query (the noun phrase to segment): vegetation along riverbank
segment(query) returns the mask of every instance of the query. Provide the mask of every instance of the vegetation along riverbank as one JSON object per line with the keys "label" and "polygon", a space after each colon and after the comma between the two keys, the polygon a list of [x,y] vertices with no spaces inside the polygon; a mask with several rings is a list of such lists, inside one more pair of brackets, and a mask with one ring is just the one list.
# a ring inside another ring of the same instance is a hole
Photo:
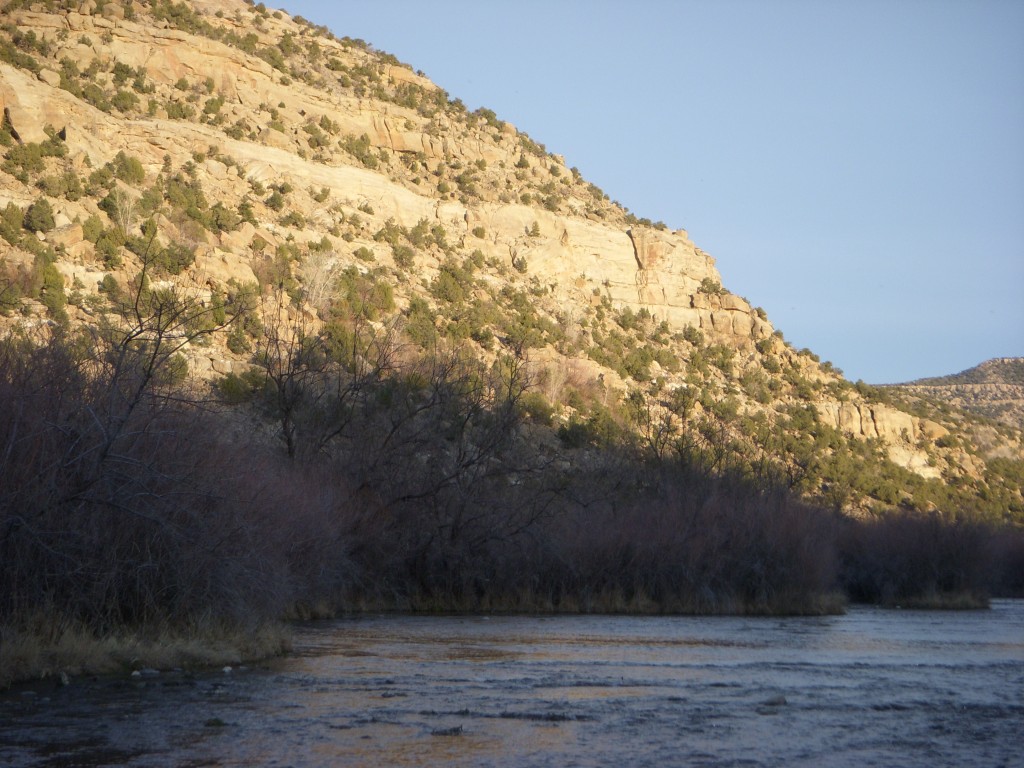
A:
{"label": "vegetation along riverbank", "polygon": [[[172,294],[146,289],[143,274],[116,314],[120,322],[97,330],[56,330],[46,344],[9,336],[0,346],[0,434],[4,435],[0,596],[3,680],[69,671],[231,662],[279,652],[288,646],[276,628],[279,620],[359,610],[800,614],[840,611],[843,598],[906,606],[969,596],[973,606],[991,593],[1020,593],[1020,534],[963,516],[896,512],[861,520],[802,500],[778,481],[696,445],[657,458],[623,435],[573,465],[538,450],[521,361],[510,357],[488,371],[452,354],[421,354],[359,379],[342,366],[324,368],[301,381],[303,402],[291,416],[309,442],[296,440],[293,455],[273,439],[271,416],[283,406],[270,371],[250,380],[252,402],[242,410],[174,373],[179,340],[214,331],[202,308]],[[323,429],[331,429],[331,451],[322,450]]]}

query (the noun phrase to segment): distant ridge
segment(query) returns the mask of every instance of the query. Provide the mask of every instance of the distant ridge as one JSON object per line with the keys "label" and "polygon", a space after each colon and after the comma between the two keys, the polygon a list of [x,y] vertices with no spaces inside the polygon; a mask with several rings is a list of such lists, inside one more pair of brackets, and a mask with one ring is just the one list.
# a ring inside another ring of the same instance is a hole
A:
{"label": "distant ridge", "polygon": [[944,386],[956,384],[999,384],[1024,385],[1024,357],[1002,357],[991,359],[971,368],[958,373],[944,376],[922,378],[906,384],[914,386]]}
{"label": "distant ridge", "polygon": [[972,368],[951,375],[925,378],[894,386],[902,390],[950,404],[1016,428],[1024,428],[1024,357],[1002,357],[988,360]]}

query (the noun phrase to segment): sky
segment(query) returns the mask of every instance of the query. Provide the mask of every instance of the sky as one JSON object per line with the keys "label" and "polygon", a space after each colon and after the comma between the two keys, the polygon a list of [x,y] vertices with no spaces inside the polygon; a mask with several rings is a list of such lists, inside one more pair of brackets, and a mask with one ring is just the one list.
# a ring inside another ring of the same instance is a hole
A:
{"label": "sky", "polygon": [[392,0],[376,2],[292,0],[283,10],[394,55],[474,109],[485,106],[541,143],[638,216],[687,230],[696,245],[715,257],[725,288],[764,308],[773,323],[797,349],[806,347],[843,370],[848,379],[881,384],[959,372],[995,356],[1024,356],[1024,3],[1017,0],[770,0],[632,0],[519,0],[513,3],[478,0]]}

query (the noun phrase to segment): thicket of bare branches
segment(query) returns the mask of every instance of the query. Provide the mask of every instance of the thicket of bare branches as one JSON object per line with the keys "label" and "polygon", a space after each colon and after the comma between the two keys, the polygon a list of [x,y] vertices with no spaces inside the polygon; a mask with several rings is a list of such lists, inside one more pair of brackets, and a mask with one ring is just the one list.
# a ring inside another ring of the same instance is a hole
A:
{"label": "thicket of bare branches", "polygon": [[1004,594],[1020,594],[1019,566],[1024,562],[1024,539],[1018,530],[994,528],[988,524],[964,519],[944,519],[937,514],[897,513],[883,518],[865,521],[845,521],[840,532],[841,579],[844,590],[855,601],[894,605],[941,604],[943,600],[962,600],[968,605],[984,602],[993,591]]}
{"label": "thicket of bare branches", "polygon": [[262,457],[219,439],[221,420],[194,401],[183,381],[183,346],[216,329],[212,308],[175,290],[148,291],[143,274],[132,293],[98,327],[74,336],[56,327],[45,342],[12,335],[0,341],[0,605],[0,617],[17,618],[41,611],[101,629],[125,625],[191,621],[212,614],[238,620],[276,615],[284,604],[288,552],[273,545],[278,520],[270,519],[264,506],[251,504],[252,468]]}

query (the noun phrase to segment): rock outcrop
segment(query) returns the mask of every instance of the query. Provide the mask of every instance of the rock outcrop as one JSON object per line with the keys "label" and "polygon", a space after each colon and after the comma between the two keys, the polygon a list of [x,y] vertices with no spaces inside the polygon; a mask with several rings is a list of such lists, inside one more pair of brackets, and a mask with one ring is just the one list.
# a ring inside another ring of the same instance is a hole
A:
{"label": "rock outcrop", "polygon": [[[378,220],[390,218],[407,227],[425,218],[464,233],[481,225],[489,235],[476,245],[487,255],[519,263],[565,300],[586,301],[596,288],[617,307],[645,309],[679,329],[688,325],[747,344],[770,335],[774,328],[742,299],[731,294],[709,295],[699,292],[702,281],[722,282],[711,257],[693,245],[685,231],[672,232],[591,219],[521,204],[482,201],[467,205],[409,189],[407,184],[377,172],[348,165],[329,164],[297,155],[295,137],[269,128],[259,134],[259,142],[234,139],[209,126],[155,115],[139,119],[127,119],[96,109],[46,79],[0,63],[0,104],[21,141],[45,141],[44,125],[62,132],[72,154],[102,165],[120,150],[139,157],[149,173],[158,172],[165,156],[184,158],[214,146],[237,163],[230,173],[224,165],[207,159],[203,169],[217,181],[217,197],[233,201],[245,195],[252,181],[328,188],[354,202],[372,207]],[[295,111],[296,122],[302,124],[301,112],[329,115],[345,133],[368,135],[370,144],[398,152],[423,152],[429,159],[445,155],[441,144],[425,133],[392,130],[393,116],[343,98],[332,99],[318,89],[276,85],[272,67],[221,43],[180,32],[71,13],[63,17],[65,28],[74,32],[107,31],[114,39],[104,47],[73,46],[66,50],[80,67],[103,58],[141,68],[169,88],[181,78],[198,78],[215,71],[214,88],[241,115],[260,103],[302,103]],[[457,145],[464,162],[513,161],[516,151],[507,145]],[[22,22],[56,33],[60,16],[26,12]],[[326,211],[311,204],[296,207],[305,218],[327,225]],[[231,255],[225,252],[213,274],[229,274]]]}

